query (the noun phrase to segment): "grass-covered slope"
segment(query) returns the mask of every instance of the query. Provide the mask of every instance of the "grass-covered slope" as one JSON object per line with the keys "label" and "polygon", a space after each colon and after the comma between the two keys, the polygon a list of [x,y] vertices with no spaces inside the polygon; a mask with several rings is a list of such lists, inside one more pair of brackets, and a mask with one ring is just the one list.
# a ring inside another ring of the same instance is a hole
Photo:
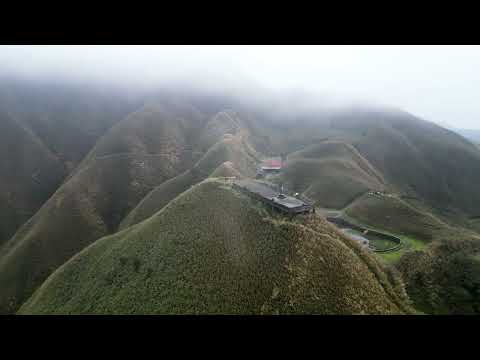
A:
{"label": "grass-covered slope", "polygon": [[407,235],[425,241],[430,241],[438,237],[454,233],[454,229],[431,214],[416,208],[404,201],[396,197],[391,197],[366,194],[351,204],[345,211],[347,215],[358,220],[367,225],[401,234]]}
{"label": "grass-covered slope", "polygon": [[234,177],[240,179],[244,177],[234,166],[234,164],[230,161],[226,161],[220,165],[211,173],[209,177],[213,178],[230,177]]}
{"label": "grass-covered slope", "polygon": [[45,204],[15,235],[0,251],[0,308],[2,313],[10,312],[30,295],[50,273],[76,253],[97,239],[116,230],[119,223],[133,206],[137,204],[153,186],[173,175],[174,171],[163,158],[154,156],[142,157],[130,155],[96,160],[93,164],[85,168],[64,184]]}
{"label": "grass-covered slope", "polygon": [[66,169],[62,163],[31,130],[0,109],[0,242],[0,246],[8,240],[22,224],[28,220],[53,193],[60,184],[67,173]]}
{"label": "grass-covered slope", "polygon": [[337,109],[331,111],[313,110],[305,114],[297,114],[291,119],[279,113],[276,119],[268,120],[268,116],[261,117],[258,122],[257,140],[264,138],[274,152],[278,154],[282,152],[289,154],[326,139],[340,141],[351,145],[379,172],[387,185],[394,188],[395,192],[417,197],[447,216],[453,212],[459,212],[467,216],[480,216],[480,193],[476,190],[480,181],[480,151],[477,147],[458,134],[399,110],[377,107],[356,107]]}
{"label": "grass-covered slope", "polygon": [[234,135],[230,134],[221,135],[221,140],[214,144],[197,163],[193,168],[161,184],[149,193],[128,215],[122,222],[120,228],[122,229],[147,219],[166,205],[172,200],[195,184],[205,179],[213,174],[217,176],[225,176],[220,173],[238,173],[244,176],[253,176],[255,173],[256,157],[256,153],[248,144],[247,136],[243,130]]}
{"label": "grass-covered slope", "polygon": [[178,164],[179,168],[188,169],[197,153],[195,146],[197,133],[202,127],[206,119],[204,114],[187,105],[172,104],[168,101],[156,101],[152,100],[113,126],[106,135],[101,138],[74,172],[79,171],[93,159],[118,154],[137,153],[163,156],[165,160],[173,164]]}
{"label": "grass-covered slope", "polygon": [[206,180],[181,195],[149,219],[116,234],[99,240],[72,258],[52,275],[19,310],[21,314],[109,313],[114,314],[220,314],[324,313],[345,314],[369,313],[386,314],[408,311],[403,298],[388,281],[384,272],[377,273],[373,267],[375,260],[367,253],[363,254],[372,264],[357,254],[359,249],[347,244],[332,227],[317,223],[311,226],[306,222],[294,222],[272,217],[257,203],[244,195],[236,192],[220,181]]}
{"label": "grass-covered slope", "polygon": [[194,168],[164,182],[155,188],[150,192],[140,201],[136,207],[131,210],[121,223],[119,228],[124,229],[130,226],[138,223],[146,219],[151,216],[166,205],[177,196],[190,188],[190,187],[206,178],[205,174],[199,171]]}
{"label": "grass-covered slope", "polygon": [[446,214],[450,211],[459,210],[471,216],[480,213],[480,193],[477,189],[480,178],[480,151],[471,143],[455,133],[428,122],[419,119],[406,113],[396,111],[374,114],[364,118],[360,115],[355,128],[360,132],[362,127],[365,131],[354,139],[354,144],[361,154],[383,174],[387,182],[394,184],[400,191],[415,195]]}
{"label": "grass-covered slope", "polygon": [[29,221],[0,250],[0,313],[14,311],[35,289],[47,276],[77,252],[100,237],[116,231],[120,222],[141,199],[156,186],[180,173],[186,165],[192,152],[185,148],[191,128],[175,109],[149,105],[128,117],[112,128],[98,143],[79,167],[71,174],[69,178]]}
{"label": "grass-covered slope", "polygon": [[39,80],[26,80],[12,74],[8,75],[2,74],[0,80],[0,245],[9,239],[44,203],[58,188],[66,177],[92,148],[96,142],[112,125],[120,120],[137,106],[138,100],[125,93],[93,85],[70,84],[66,82]]}
{"label": "grass-covered slope", "polygon": [[343,208],[359,196],[371,189],[380,189],[384,187],[382,178],[378,173],[351,145],[336,141],[327,141],[309,147],[289,155],[282,177],[288,187],[303,194],[316,201],[317,205],[329,208]]}
{"label": "grass-covered slope", "polygon": [[201,131],[200,136],[199,142],[205,151],[207,150],[221,139],[225,134],[229,134],[234,135],[241,131],[244,127],[243,123],[239,117],[236,113],[230,110],[226,110],[219,112],[212,117]]}
{"label": "grass-covered slope", "polygon": [[402,257],[397,265],[405,282],[407,291],[416,308],[428,314],[480,314],[480,239],[453,237],[451,239],[432,243],[425,250],[408,252]]}
{"label": "grass-covered slope", "polygon": [[204,172],[208,174],[212,173],[216,168],[225,162],[229,161],[235,164],[235,168],[243,174],[247,176],[254,176],[255,174],[257,160],[257,156],[254,150],[249,145],[245,135],[241,133],[235,136],[227,134],[223,139],[211,147],[199,161],[196,166]]}

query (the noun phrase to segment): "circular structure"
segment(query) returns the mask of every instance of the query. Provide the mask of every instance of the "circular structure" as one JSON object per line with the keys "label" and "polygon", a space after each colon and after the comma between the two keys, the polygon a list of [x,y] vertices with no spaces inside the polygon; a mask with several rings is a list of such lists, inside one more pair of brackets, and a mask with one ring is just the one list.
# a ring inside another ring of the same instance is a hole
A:
{"label": "circular structure", "polygon": [[[337,226],[340,230],[362,244],[367,245],[373,252],[382,253],[394,252],[403,247],[402,240],[398,237],[362,227],[351,223],[340,217],[328,217],[327,220]],[[364,244],[366,239],[369,244]],[[394,243],[393,247],[388,243]]]}

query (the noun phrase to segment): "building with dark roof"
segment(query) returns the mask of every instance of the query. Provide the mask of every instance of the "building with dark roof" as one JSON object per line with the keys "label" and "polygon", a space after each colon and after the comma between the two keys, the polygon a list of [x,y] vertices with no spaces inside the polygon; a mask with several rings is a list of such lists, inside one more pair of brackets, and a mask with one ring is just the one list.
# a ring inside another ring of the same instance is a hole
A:
{"label": "building with dark roof", "polygon": [[289,196],[275,191],[273,187],[259,181],[247,180],[239,180],[234,182],[234,187],[245,192],[263,202],[282,212],[290,214],[297,214],[314,212],[313,206],[295,197]]}

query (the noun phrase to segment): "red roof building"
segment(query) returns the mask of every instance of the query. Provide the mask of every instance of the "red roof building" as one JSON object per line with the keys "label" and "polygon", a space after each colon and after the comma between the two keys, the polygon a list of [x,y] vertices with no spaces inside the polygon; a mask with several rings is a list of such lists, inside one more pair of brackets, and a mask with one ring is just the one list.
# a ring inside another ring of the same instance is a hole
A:
{"label": "red roof building", "polygon": [[268,159],[262,162],[261,169],[264,170],[281,170],[282,166],[282,161],[278,159]]}

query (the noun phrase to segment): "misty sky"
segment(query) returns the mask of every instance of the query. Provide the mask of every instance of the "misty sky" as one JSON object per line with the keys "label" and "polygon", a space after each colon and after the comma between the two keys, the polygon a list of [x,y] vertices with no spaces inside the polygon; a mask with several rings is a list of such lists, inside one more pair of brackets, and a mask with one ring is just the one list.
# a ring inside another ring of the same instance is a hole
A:
{"label": "misty sky", "polygon": [[58,79],[68,76],[85,79],[113,80],[134,85],[147,85],[178,79],[216,88],[263,88],[277,90],[289,89],[304,90],[362,101],[399,107],[425,119],[459,128],[480,129],[480,46],[0,46],[0,72],[20,72],[28,76],[46,76]]}

